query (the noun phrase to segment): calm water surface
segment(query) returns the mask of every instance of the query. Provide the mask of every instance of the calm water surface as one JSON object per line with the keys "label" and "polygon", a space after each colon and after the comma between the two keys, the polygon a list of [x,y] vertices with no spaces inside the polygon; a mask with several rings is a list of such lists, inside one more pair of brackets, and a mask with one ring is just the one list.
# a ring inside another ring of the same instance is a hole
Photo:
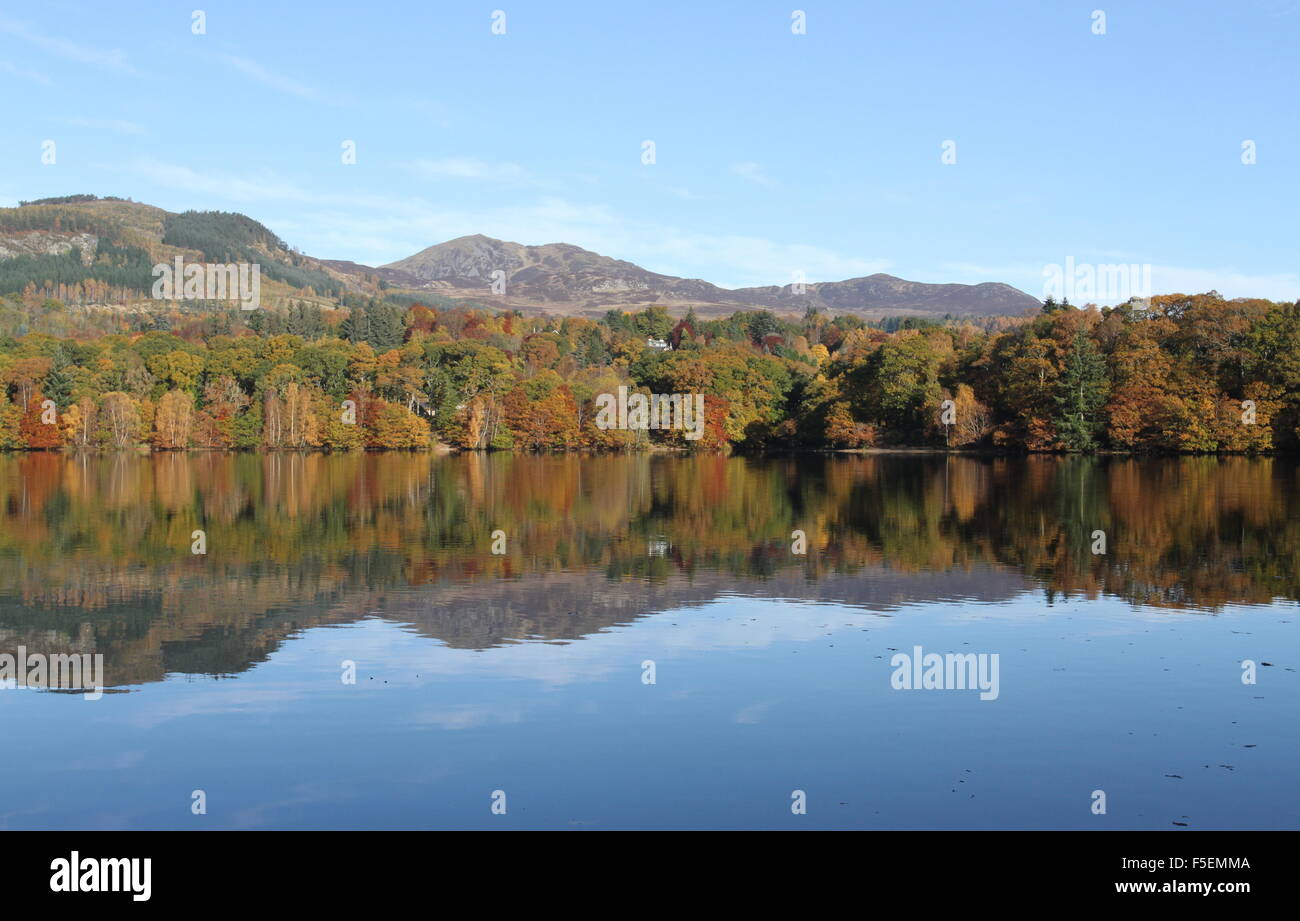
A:
{"label": "calm water surface", "polygon": [[[803,459],[193,455],[93,457],[0,455],[0,653],[102,653],[109,692],[100,699],[24,687],[0,688],[0,828],[1300,828],[1300,473],[1293,462],[1267,459],[1082,460],[885,456]],[[919,646],[926,652],[999,655],[999,694],[991,701],[970,690],[894,690],[892,656]],[[1106,815],[1092,814],[1093,790],[1106,791]],[[191,813],[194,790],[206,792],[207,815]],[[791,553],[794,530],[806,533],[807,555]],[[806,794],[807,815],[791,814],[794,790]],[[1243,684],[1243,659],[1257,663],[1257,683]],[[207,554],[190,552],[196,529],[206,532]],[[506,793],[506,815],[490,812],[496,790]],[[492,553],[495,530],[505,532],[505,553]],[[1096,530],[1105,532],[1106,553],[1092,553]]]}

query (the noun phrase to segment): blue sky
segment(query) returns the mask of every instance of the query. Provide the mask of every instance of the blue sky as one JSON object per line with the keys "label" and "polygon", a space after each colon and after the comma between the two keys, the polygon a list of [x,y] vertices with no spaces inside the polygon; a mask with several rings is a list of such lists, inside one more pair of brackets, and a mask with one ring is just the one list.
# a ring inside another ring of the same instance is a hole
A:
{"label": "blue sky", "polygon": [[[382,265],[454,236],[479,232],[524,243],[569,242],[658,271],[733,286],[834,280],[881,271],[926,282],[1005,281],[1040,296],[1048,263],[1150,263],[1156,292],[1218,289],[1226,295],[1300,299],[1300,70],[1296,65],[1300,0],[933,2],[570,2],[272,3],[268,2],[44,3],[0,10],[0,203],[79,192],[130,197],[172,210],[217,209],[246,212],[310,255]],[[794,9],[806,11],[807,34],[791,33]],[[206,13],[206,34],[192,34],[192,12]],[[1242,164],[1242,143],[1255,142],[1257,163]],[[495,9],[505,11],[505,35],[491,33]],[[944,141],[956,142],[956,163],[941,163]],[[55,141],[55,164],[40,162],[45,140]],[[356,164],[342,163],[342,143],[356,144]],[[1094,34],[1093,9],[1105,11],[1105,34]],[[645,140],[655,142],[655,163],[641,163]]]}

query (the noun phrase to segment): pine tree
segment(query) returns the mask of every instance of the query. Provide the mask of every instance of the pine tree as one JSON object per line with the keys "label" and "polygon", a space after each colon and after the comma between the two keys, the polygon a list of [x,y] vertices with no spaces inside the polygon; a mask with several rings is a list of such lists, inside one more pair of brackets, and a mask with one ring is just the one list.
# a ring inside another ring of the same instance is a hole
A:
{"label": "pine tree", "polygon": [[598,367],[606,363],[609,359],[609,351],[605,344],[598,328],[593,327],[586,332],[583,350],[581,354],[584,366],[591,367]]}
{"label": "pine tree", "polygon": [[380,302],[366,312],[369,319],[369,334],[366,339],[378,354],[398,347],[402,344],[405,334],[405,326],[401,309],[392,304]]}
{"label": "pine tree", "polygon": [[52,369],[46,377],[44,390],[46,397],[53,400],[61,411],[67,408],[71,401],[72,378],[67,370],[72,363],[64,348],[60,347],[56,350],[53,361]]}
{"label": "pine tree", "polygon": [[1102,425],[1101,410],[1106,402],[1109,390],[1105,362],[1096,346],[1081,325],[1076,334],[1062,373],[1058,380],[1055,400],[1057,411],[1054,420],[1058,441],[1070,451],[1091,451],[1097,446],[1097,435]]}
{"label": "pine tree", "polygon": [[348,317],[340,325],[340,335],[345,339],[354,344],[369,340],[371,332],[370,315],[368,302],[351,307]]}
{"label": "pine tree", "polygon": [[304,334],[309,341],[314,341],[323,337],[325,333],[325,323],[320,305],[313,304],[304,308],[304,326],[306,330]]}

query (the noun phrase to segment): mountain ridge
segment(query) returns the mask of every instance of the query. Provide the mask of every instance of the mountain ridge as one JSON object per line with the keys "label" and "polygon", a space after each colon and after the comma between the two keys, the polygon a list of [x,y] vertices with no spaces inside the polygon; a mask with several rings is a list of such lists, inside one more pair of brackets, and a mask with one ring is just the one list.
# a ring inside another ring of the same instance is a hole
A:
{"label": "mountain ridge", "polygon": [[117,290],[147,291],[148,265],[182,255],[214,261],[261,261],[264,275],[283,284],[285,292],[310,287],[318,294],[339,299],[348,291],[375,296],[386,290],[475,302],[499,309],[518,309],[527,313],[597,315],[611,309],[637,310],[652,305],[716,316],[752,308],[797,314],[812,309],[877,318],[900,315],[1015,316],[1039,309],[1039,300],[1009,285],[992,282],[969,284],[915,282],[883,273],[835,281],[726,289],[703,279],[667,275],[566,242],[528,245],[473,233],[435,244],[402,259],[376,267],[348,260],[314,258],[291,248],[257,220],[236,212],[172,212],[130,199],[75,195],[27,202],[0,210],[0,278],[12,287],[27,274],[38,281],[53,280],[71,284],[110,277]]}
{"label": "mountain ridge", "polygon": [[[403,259],[373,269],[381,278],[407,286],[416,278],[419,287],[447,293],[474,288],[477,297],[494,298],[504,303],[561,303],[585,310],[602,304],[636,306],[651,302],[723,312],[754,306],[789,312],[816,309],[865,313],[973,314],[982,316],[1015,315],[1040,308],[1039,300],[1007,284],[991,282],[968,284],[915,282],[883,273],[831,282],[806,283],[800,291],[794,284],[727,289],[704,280],[662,274],[567,243],[527,245],[474,234],[435,244]],[[504,272],[505,293],[489,294],[494,272]]]}

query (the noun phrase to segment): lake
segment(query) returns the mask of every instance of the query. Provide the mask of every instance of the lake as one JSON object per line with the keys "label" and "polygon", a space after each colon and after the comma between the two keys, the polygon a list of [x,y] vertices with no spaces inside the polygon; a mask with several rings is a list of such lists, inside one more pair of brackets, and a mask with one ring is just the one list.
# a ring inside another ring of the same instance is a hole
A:
{"label": "lake", "polygon": [[[0,694],[6,757],[0,760],[0,829],[454,828],[1300,829],[1300,467],[1285,459],[981,458],[891,454],[758,459],[651,455],[603,457],[393,454],[0,455],[0,651],[16,663]],[[102,663],[103,694],[18,669],[20,649],[27,662],[77,655]]]}

